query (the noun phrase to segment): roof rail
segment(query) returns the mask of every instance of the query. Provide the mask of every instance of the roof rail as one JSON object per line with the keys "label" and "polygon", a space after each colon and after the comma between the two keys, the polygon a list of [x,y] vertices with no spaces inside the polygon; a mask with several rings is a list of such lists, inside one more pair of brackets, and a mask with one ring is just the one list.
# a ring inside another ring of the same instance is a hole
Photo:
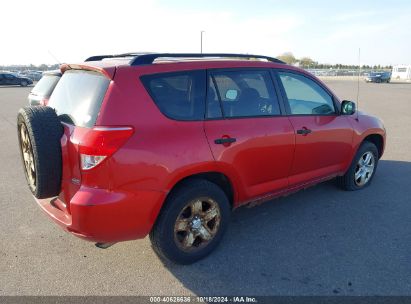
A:
{"label": "roof rail", "polygon": [[264,59],[271,62],[278,63],[285,63],[278,59],[272,57],[260,55],[244,54],[220,53],[141,53],[135,52],[133,53],[128,53],[113,55],[98,55],[89,57],[84,61],[100,61],[107,58],[133,57],[130,62],[131,66],[143,65],[152,64],[156,59],[161,58],[229,58],[260,59]]}
{"label": "roof rail", "polygon": [[285,63],[278,59],[271,57],[259,55],[243,54],[219,53],[153,53],[151,54],[142,54],[137,56],[131,60],[130,65],[134,66],[138,65],[142,65],[151,64],[158,58],[229,58],[260,59],[264,59],[271,62],[280,63]]}
{"label": "roof rail", "polygon": [[85,59],[85,62],[92,61],[101,61],[102,59],[109,58],[113,58],[113,55],[94,55],[96,56],[87,57],[89,58]]}
{"label": "roof rail", "polygon": [[89,57],[85,60],[85,62],[92,61],[100,61],[107,58],[113,58],[132,57],[136,57],[141,55],[152,54],[150,53],[135,52],[131,52],[129,53],[118,54],[112,55],[97,55]]}

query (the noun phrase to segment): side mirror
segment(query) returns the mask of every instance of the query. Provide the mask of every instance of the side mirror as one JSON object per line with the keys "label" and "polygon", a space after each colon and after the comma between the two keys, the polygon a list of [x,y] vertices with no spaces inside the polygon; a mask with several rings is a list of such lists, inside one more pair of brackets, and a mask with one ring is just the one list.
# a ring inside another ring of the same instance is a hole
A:
{"label": "side mirror", "polygon": [[343,115],[351,115],[355,113],[356,111],[356,105],[353,101],[343,100],[341,106],[341,110]]}

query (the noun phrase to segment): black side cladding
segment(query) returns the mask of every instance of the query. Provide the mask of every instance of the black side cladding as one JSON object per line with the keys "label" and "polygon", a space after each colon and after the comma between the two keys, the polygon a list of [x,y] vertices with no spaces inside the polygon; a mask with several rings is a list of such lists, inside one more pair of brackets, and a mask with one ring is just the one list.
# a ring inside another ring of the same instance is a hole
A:
{"label": "black side cladding", "polygon": [[20,109],[18,113],[17,124],[20,148],[22,158],[24,167],[23,154],[21,144],[21,127],[25,125],[28,133],[32,148],[35,167],[36,182],[34,189],[30,187],[33,194],[38,199],[56,196],[60,193],[62,173],[62,153],[60,140],[63,134],[64,129],[54,109],[50,107],[42,106],[29,106]]}

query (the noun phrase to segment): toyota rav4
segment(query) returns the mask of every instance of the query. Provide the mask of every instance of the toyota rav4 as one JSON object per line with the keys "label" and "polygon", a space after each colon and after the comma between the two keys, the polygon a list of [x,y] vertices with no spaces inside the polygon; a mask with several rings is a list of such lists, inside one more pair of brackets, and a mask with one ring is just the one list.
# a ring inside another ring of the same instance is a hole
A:
{"label": "toyota rav4", "polygon": [[264,56],[233,54],[148,54],[129,53],[118,55],[94,56],[82,63],[61,65],[62,76],[51,95],[48,106],[29,106],[19,110],[17,127],[21,154],[29,187],[38,204],[52,220],[69,232],[105,248],[116,242],[138,239],[149,235],[154,249],[160,257],[182,264],[192,263],[208,255],[219,243],[229,223],[231,210],[243,205],[260,203],[335,178],[344,190],[358,190],[368,186],[372,181],[385,146],[385,129],[378,118],[357,111],[353,102],[340,100],[327,86],[314,76],[296,67],[287,65],[277,59]]}

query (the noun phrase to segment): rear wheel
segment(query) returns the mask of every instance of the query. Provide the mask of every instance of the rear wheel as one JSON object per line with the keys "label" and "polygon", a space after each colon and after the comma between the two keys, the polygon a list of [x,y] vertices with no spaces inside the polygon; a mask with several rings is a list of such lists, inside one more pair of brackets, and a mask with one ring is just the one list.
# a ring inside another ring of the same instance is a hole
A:
{"label": "rear wheel", "polygon": [[170,194],[157,221],[150,234],[150,238],[154,250],[160,257],[179,264],[190,264],[203,258],[213,251],[220,241],[228,224],[230,216],[230,205],[226,196],[222,189],[217,185],[206,180],[194,179],[185,182]]}
{"label": "rear wheel", "polygon": [[378,150],[376,146],[372,142],[364,141],[358,150],[354,158],[350,167],[344,176],[338,178],[338,182],[343,189],[350,191],[359,190],[369,185],[374,177],[377,168],[378,160]]}

